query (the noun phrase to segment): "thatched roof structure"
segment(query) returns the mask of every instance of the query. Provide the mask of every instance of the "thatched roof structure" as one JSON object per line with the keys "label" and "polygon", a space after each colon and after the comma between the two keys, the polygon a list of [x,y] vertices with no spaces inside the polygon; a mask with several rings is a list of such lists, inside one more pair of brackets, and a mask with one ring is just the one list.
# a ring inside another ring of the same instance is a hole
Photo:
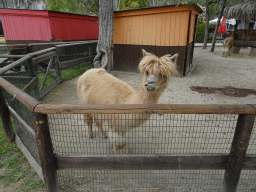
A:
{"label": "thatched roof structure", "polygon": [[224,10],[223,15],[224,16],[227,18],[234,18],[237,20],[244,21],[246,22],[250,20],[256,20],[256,2],[254,1],[249,1],[246,3],[240,3],[227,5]]}

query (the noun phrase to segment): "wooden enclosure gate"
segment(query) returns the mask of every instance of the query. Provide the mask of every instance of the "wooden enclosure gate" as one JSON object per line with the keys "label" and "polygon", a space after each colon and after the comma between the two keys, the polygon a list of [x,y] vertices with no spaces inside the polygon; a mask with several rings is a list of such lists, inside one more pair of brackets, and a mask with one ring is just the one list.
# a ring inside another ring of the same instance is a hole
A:
{"label": "wooden enclosure gate", "polygon": [[[27,85],[22,90],[29,95],[32,90],[33,92],[33,97],[38,100],[42,98],[53,88],[62,81],[61,75],[61,71],[69,67],[80,64],[84,62],[89,62],[92,67],[92,63],[96,50],[97,40],[92,40],[90,41],[77,41],[66,43],[44,43],[22,44],[7,46],[8,47],[21,47],[22,50],[28,50],[25,55],[8,55],[6,54],[0,55],[0,58],[7,58],[3,63],[0,63],[0,76],[1,76],[8,81],[13,84],[23,84]],[[37,74],[42,72],[44,75],[41,85],[39,86]],[[48,85],[45,85],[47,77],[51,77],[55,80]],[[33,52],[33,51],[44,48],[42,47],[49,47],[39,51]],[[23,70],[21,69],[23,65]]]}
{"label": "wooden enclosure gate", "polygon": [[[16,121],[33,141],[35,141],[40,160],[38,164],[30,154],[29,150],[23,146],[22,150],[31,164],[43,179],[45,183],[47,191],[55,192],[59,190],[57,179],[57,170],[75,169],[90,170],[100,170],[104,169],[117,170],[187,170],[200,169],[206,170],[211,169],[213,170],[222,169],[226,170],[223,185],[223,191],[236,191],[240,174],[242,169],[251,170],[256,170],[256,154],[246,155],[255,119],[256,110],[254,105],[111,105],[107,106],[95,105],[87,105],[47,104],[43,104],[22,91],[2,78],[0,78],[0,83],[2,90],[0,94],[0,112],[5,131],[9,141],[14,141],[15,135],[10,120],[10,116]],[[54,150],[49,127],[49,114],[94,114],[175,114],[238,114],[238,117],[230,152],[229,154],[136,154],[116,155],[112,154],[100,155],[90,155],[86,154],[78,156],[70,155],[69,156],[54,154]],[[15,111],[11,106],[6,105],[5,99],[3,95],[3,89],[16,98],[16,100],[26,107],[31,112],[33,120],[33,126],[28,125]],[[18,136],[16,135],[16,141],[20,147],[22,143]]]}

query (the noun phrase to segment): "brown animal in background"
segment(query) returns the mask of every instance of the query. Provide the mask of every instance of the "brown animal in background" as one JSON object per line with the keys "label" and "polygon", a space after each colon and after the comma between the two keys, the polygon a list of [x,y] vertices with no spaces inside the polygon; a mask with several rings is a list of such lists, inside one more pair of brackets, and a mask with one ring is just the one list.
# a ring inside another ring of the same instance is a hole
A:
{"label": "brown animal in background", "polygon": [[[170,77],[178,73],[176,65],[178,54],[172,55],[166,55],[159,58],[156,56],[143,50],[143,57],[139,64],[139,70],[144,75],[142,80],[140,89],[136,91],[129,85],[108,73],[103,69],[91,69],[85,72],[78,80],[77,91],[79,97],[83,104],[103,104],[107,105],[114,104],[156,104],[158,101],[160,96],[166,88],[169,81]],[[85,121],[88,125],[90,138],[93,138],[92,125],[94,121],[104,137],[107,137],[102,127],[103,122],[107,123],[111,131],[110,139],[114,145],[114,152],[120,154],[129,153],[123,137],[128,130],[133,129],[144,123],[150,116],[150,114],[107,114],[103,115],[99,114],[94,115],[92,114],[85,114]]]}
{"label": "brown animal in background", "polygon": [[226,57],[229,55],[230,57],[230,51],[234,44],[234,35],[229,36],[231,37],[226,38],[223,42],[223,55],[221,56]]}

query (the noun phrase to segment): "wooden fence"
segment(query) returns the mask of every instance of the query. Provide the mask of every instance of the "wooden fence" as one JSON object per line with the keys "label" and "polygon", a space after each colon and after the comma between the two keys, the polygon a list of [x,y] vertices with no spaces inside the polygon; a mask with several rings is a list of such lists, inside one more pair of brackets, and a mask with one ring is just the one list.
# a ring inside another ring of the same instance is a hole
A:
{"label": "wooden fence", "polygon": [[[112,105],[108,106],[98,105],[90,105],[46,104],[41,103],[14,86],[2,78],[0,78],[0,83],[1,87],[11,94],[20,102],[26,106],[33,114],[34,127],[27,126],[19,116],[14,117],[11,108],[7,106],[2,93],[0,95],[0,101],[1,105],[0,112],[5,131],[7,136],[10,141],[14,141],[14,132],[10,122],[10,113],[13,118],[18,118],[19,123],[24,125],[25,130],[36,140],[40,158],[40,167],[34,168],[39,172],[42,170],[43,179],[45,183],[47,191],[58,192],[57,170],[70,169],[97,170],[101,169],[122,170],[129,170],[133,169],[140,170],[148,170],[197,169],[226,169],[223,187],[223,191],[236,191],[240,174],[242,169],[252,170],[256,170],[256,155],[246,155],[246,151],[248,146],[253,126],[255,121],[256,109],[254,105]],[[181,154],[177,155],[173,154],[152,154],[100,155],[64,156],[53,153],[53,149],[47,116],[50,114],[87,114],[85,113],[116,114],[126,114],[145,113],[149,114],[153,113],[160,114],[239,114],[230,154]],[[27,159],[31,162],[31,157]]]}
{"label": "wooden fence", "polygon": [[[5,132],[9,141],[14,141],[15,137],[18,145],[40,177],[44,180],[47,191],[55,192],[59,190],[57,170],[102,170],[106,169],[115,170],[191,170],[199,169],[208,170],[225,170],[225,174],[223,184],[223,191],[236,191],[238,184],[240,175],[242,170],[256,170],[256,154],[246,154],[255,121],[256,109],[256,105],[177,105],[173,104],[167,105],[158,104],[154,105],[82,105],[60,104],[44,104],[40,102],[26,93],[28,88],[23,88],[24,92],[10,83],[18,80],[13,77],[9,77],[5,76],[0,78],[0,85],[2,89],[0,92],[0,113]],[[238,114],[237,124],[229,154],[222,153],[214,154],[139,154],[114,155],[112,154],[100,155],[63,155],[55,154],[49,127],[49,115],[54,114],[89,114],[95,114]],[[25,61],[30,61],[29,74],[34,74],[33,67],[36,63],[46,58],[50,59],[55,57],[57,61],[56,54],[64,54],[65,50],[61,49],[66,45],[58,45],[55,47],[27,55],[2,69],[1,74],[3,74],[12,68],[20,65]],[[26,133],[36,144],[40,160],[39,164],[35,159],[19,137],[15,132],[11,124],[10,117],[12,117]],[[4,96],[3,91],[7,92],[20,103],[25,106],[26,110],[30,111],[32,115],[33,126],[28,124],[24,120],[15,110],[12,106],[8,105]],[[76,64],[85,61],[91,61],[92,57],[92,51],[90,51],[90,58],[73,58],[69,61],[57,62],[56,72],[60,68],[64,68],[71,64]],[[35,89],[37,84],[31,83],[35,81],[33,77],[26,77],[25,81],[30,83],[28,85]],[[77,48],[82,44],[77,44]],[[73,46],[71,50],[75,51]],[[35,91],[36,94],[38,87]]]}
{"label": "wooden fence", "polygon": [[[6,80],[13,84],[27,84],[23,90],[24,92],[29,93],[32,89],[34,92],[34,97],[38,100],[45,96],[49,91],[62,81],[60,71],[66,68],[71,66],[80,64],[84,62],[90,62],[91,66],[94,57],[93,55],[96,50],[97,39],[93,41],[75,42],[63,43],[65,42],[55,43],[36,43],[25,45],[20,44],[18,45],[12,45],[12,47],[24,47],[24,49],[32,51],[38,49],[38,47],[47,47],[49,48],[34,52],[23,55],[9,55],[5,54],[0,56],[0,58],[7,58],[11,60],[15,59],[15,61],[13,62],[7,60],[3,63],[0,64],[0,76],[4,76]],[[43,80],[39,88],[38,84],[38,80],[37,73],[44,73]],[[49,76],[55,80],[45,87],[45,83],[48,76]],[[23,65],[25,66],[25,70],[22,71],[18,70],[17,72],[17,67],[21,67]],[[57,74],[54,75],[50,72],[53,71]],[[88,51],[88,55],[84,54]]]}

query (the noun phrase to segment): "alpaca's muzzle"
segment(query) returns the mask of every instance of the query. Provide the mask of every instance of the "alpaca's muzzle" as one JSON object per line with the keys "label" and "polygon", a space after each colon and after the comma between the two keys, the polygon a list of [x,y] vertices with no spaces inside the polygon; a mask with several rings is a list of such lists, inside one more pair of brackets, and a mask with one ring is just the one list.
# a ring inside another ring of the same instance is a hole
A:
{"label": "alpaca's muzzle", "polygon": [[144,84],[146,87],[147,91],[155,91],[156,87],[157,77],[156,77],[153,75],[149,75],[147,82]]}

